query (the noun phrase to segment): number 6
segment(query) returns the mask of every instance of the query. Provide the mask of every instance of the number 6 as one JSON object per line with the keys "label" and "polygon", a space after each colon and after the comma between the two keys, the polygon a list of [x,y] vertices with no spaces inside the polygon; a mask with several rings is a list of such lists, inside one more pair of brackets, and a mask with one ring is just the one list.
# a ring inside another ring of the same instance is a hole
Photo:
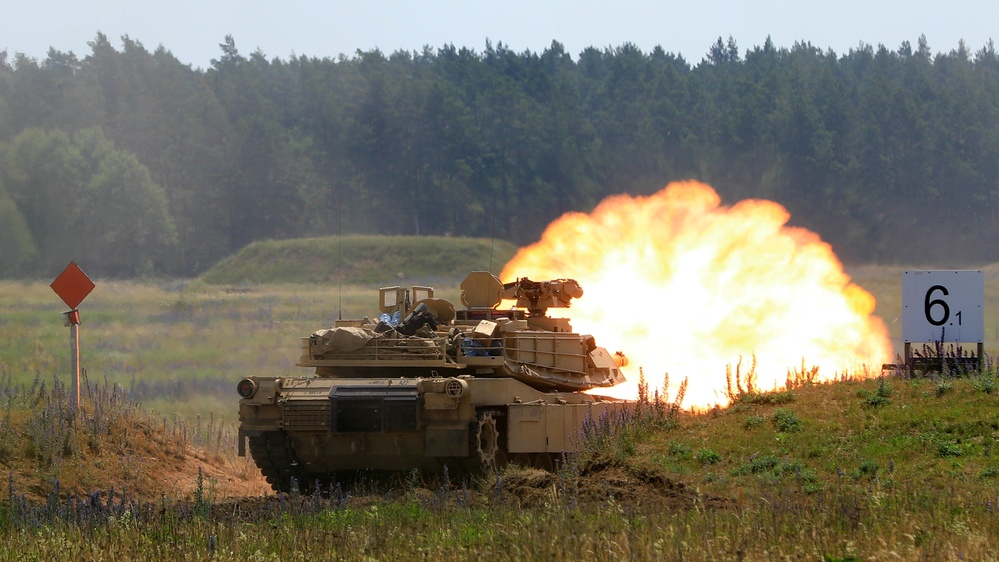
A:
{"label": "number 6", "polygon": [[[924,302],[924,313],[927,320],[932,326],[941,326],[946,323],[949,318],[950,312],[948,304],[942,299],[935,299],[931,300],[931,296],[935,291],[940,290],[944,296],[950,295],[945,287],[941,285],[934,285],[926,292]],[[931,308],[935,306],[941,306],[943,309],[943,317],[939,320],[934,320],[931,313]]]}

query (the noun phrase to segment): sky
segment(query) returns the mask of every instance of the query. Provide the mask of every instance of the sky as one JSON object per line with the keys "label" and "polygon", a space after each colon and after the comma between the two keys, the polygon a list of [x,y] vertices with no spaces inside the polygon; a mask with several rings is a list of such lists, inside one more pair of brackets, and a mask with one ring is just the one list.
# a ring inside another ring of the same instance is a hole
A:
{"label": "sky", "polygon": [[204,69],[220,56],[220,44],[231,34],[240,53],[248,55],[259,49],[268,59],[301,56],[330,58],[378,48],[387,54],[400,50],[419,51],[425,46],[436,48],[449,44],[483,51],[487,41],[504,44],[516,52],[541,52],[558,40],[575,59],[586,47],[613,48],[631,42],[646,53],[658,46],[697,65],[718,38],[734,38],[741,52],[764,44],[768,35],[776,46],[790,48],[798,41],[843,55],[863,43],[897,50],[904,40],[915,46],[920,36],[925,35],[932,53],[955,51],[962,39],[973,54],[993,39],[999,40],[999,3],[995,0],[842,0],[838,1],[778,0],[735,1],[563,0],[422,0],[285,1],[241,0],[56,0],[11,2],[0,13],[0,49],[44,60],[50,47],[83,58],[91,52],[88,45],[100,31],[120,50],[122,35],[139,42],[152,52],[161,45],[183,63]]}

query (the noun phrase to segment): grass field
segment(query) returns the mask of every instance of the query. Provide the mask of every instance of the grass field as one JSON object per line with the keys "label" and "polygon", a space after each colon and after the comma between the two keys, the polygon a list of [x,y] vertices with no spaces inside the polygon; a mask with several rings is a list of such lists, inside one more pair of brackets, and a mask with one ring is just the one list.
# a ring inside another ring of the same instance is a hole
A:
{"label": "grass field", "polygon": [[[149,493],[134,468],[129,491],[105,476],[104,487],[90,494],[66,493],[55,478],[40,501],[25,501],[11,476],[6,500],[0,503],[0,560],[100,559],[337,560],[481,559],[498,560],[996,560],[999,535],[996,445],[999,441],[999,379],[991,372],[948,379],[885,379],[813,384],[802,378],[780,392],[743,392],[729,408],[691,416],[654,402],[629,419],[595,424],[583,453],[564,456],[556,473],[514,468],[466,481],[411,473],[393,483],[329,489],[329,495],[217,496],[214,480],[189,467],[191,485],[183,498]],[[75,444],[97,440],[117,458],[140,448],[146,437],[121,435],[123,423],[97,428],[98,415],[86,414],[78,429],[65,432]],[[59,453],[64,470],[102,460],[101,455],[83,447]],[[35,424],[9,426],[24,441],[7,443],[18,450],[41,438]],[[52,456],[36,459],[40,471],[53,471]],[[142,419],[119,409],[114,420]],[[35,405],[35,420],[47,411]],[[166,438],[174,449],[184,443]]]}
{"label": "grass field", "polygon": [[[305,376],[311,371],[294,366],[300,353],[300,339],[320,328],[330,326],[338,317],[353,318],[376,314],[377,288],[335,287],[308,284],[229,287],[182,281],[140,283],[97,280],[95,289],[81,306],[81,364],[90,379],[118,384],[147,409],[162,415],[193,419],[195,415],[231,418],[236,408],[235,382],[246,375]],[[0,374],[22,384],[39,375],[48,378],[58,375],[69,381],[70,357],[69,331],[59,314],[66,308],[45,283],[3,283],[0,292]],[[457,299],[456,283],[438,290],[444,298]]]}
{"label": "grass field", "polygon": [[[746,391],[727,408],[667,417],[649,415],[595,431],[584,454],[567,457],[556,475],[517,469],[467,482],[409,474],[393,484],[334,491],[325,497],[272,496],[251,498],[226,488],[226,479],[250,486],[253,470],[233,457],[234,383],[245,374],[301,375],[309,372],[296,366],[300,338],[338,318],[373,314],[376,286],[336,286],[316,284],[209,284],[202,281],[98,282],[82,307],[82,362],[97,393],[78,424],[65,423],[64,385],[68,382],[69,335],[59,315],[65,309],[45,282],[0,284],[0,425],[10,438],[0,450],[0,464],[10,473],[7,500],[0,502],[0,560],[61,558],[266,560],[464,558],[478,559],[867,560],[996,560],[999,549],[999,456],[999,382],[994,371],[950,378],[846,380],[821,385],[794,379],[790,388],[776,392]],[[853,279],[876,295],[878,310],[900,348],[901,268],[852,267]],[[999,281],[995,266],[986,267],[986,351],[991,355],[999,341]],[[149,493],[166,460],[174,467],[172,493]],[[456,280],[442,280],[440,295],[457,303]]]}

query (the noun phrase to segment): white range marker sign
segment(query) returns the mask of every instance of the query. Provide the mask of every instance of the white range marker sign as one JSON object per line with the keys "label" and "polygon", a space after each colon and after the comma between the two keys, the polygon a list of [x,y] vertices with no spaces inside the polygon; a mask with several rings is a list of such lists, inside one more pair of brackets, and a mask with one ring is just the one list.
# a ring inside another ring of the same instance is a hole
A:
{"label": "white range marker sign", "polygon": [[905,271],[902,284],[903,300],[903,340],[907,343],[929,342],[982,343],[984,339],[984,276],[981,270],[932,271]]}

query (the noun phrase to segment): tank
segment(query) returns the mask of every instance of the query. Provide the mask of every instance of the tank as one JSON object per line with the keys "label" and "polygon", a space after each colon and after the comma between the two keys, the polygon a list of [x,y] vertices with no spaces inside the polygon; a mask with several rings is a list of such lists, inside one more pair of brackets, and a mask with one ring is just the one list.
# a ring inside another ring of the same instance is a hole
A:
{"label": "tank", "polygon": [[249,453],[275,491],[308,490],[335,480],[346,480],[359,471],[479,471],[499,468],[510,462],[550,469],[558,455],[578,450],[583,423],[633,407],[632,403],[587,392],[623,383],[624,354],[599,347],[593,336],[574,332],[569,319],[549,317],[549,308],[568,308],[572,300],[583,296],[582,286],[572,278],[537,282],[524,277],[505,284],[490,272],[473,272],[460,284],[462,308],[434,296],[433,287],[386,287],[379,289],[378,319],[341,320],[302,339],[299,366],[315,370],[311,376],[291,377],[250,376],[239,381],[238,455]]}

